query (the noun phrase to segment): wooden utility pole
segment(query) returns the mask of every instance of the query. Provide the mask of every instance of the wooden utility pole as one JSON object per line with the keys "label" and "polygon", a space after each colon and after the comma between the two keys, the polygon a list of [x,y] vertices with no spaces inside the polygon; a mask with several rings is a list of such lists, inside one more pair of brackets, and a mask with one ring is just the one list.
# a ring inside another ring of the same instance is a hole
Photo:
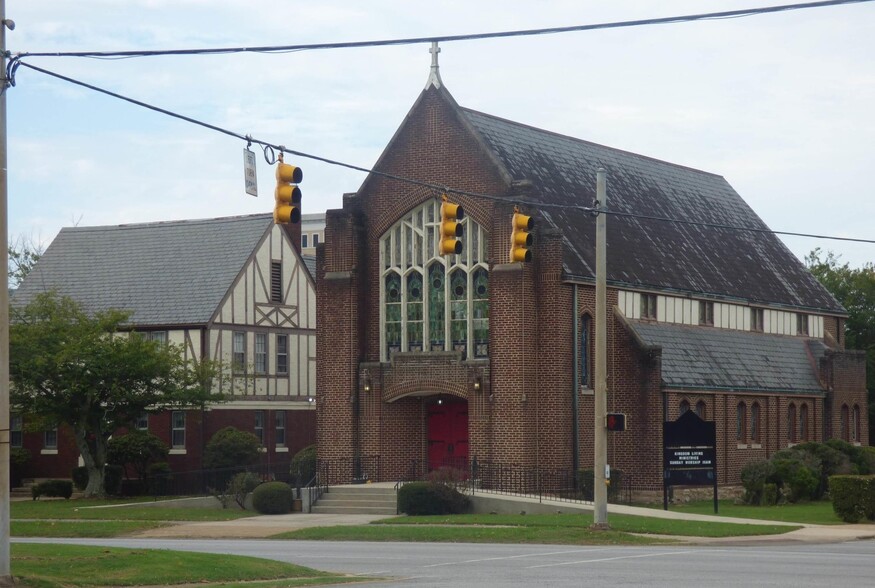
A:
{"label": "wooden utility pole", "polygon": [[607,527],[607,483],[606,476],[607,454],[606,405],[606,344],[607,314],[606,291],[606,170],[600,167],[597,172],[597,201],[596,208],[599,213],[596,220],[596,307],[595,330],[595,362],[594,423],[594,527]]}

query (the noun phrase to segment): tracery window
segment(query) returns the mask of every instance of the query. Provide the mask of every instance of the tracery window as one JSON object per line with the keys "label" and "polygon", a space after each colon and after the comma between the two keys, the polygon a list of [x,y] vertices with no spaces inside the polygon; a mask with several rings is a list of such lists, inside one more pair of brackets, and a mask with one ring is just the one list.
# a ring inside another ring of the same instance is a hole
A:
{"label": "tracery window", "polygon": [[440,256],[438,252],[440,216],[439,212],[440,202],[434,198],[408,213],[382,236],[380,241],[381,293],[381,360],[388,361],[392,352],[413,351],[461,351],[463,358],[488,357],[489,311],[489,292],[487,256],[488,236],[485,230],[467,216],[460,220],[463,226],[462,251],[459,255]]}

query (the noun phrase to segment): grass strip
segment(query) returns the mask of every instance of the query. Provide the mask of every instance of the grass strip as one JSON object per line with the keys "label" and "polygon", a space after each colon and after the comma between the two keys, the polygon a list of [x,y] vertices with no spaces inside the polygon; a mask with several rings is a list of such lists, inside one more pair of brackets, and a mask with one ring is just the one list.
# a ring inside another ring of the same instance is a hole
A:
{"label": "grass strip", "polygon": [[[62,500],[18,501],[10,503],[11,519],[67,519],[165,521],[221,521],[253,516],[258,513],[236,509],[188,508],[149,506],[136,506],[136,502],[154,502],[150,497],[143,499],[84,499]],[[92,507],[113,506],[112,508],[94,508]],[[132,504],[132,506],[114,506]]]}
{"label": "grass strip", "polygon": [[[729,537],[782,534],[800,528],[794,526],[741,524],[717,522],[694,521],[615,514],[609,514],[608,521],[612,530],[628,533],[634,533],[702,537]],[[592,523],[592,514],[509,515],[471,514],[465,515],[407,517],[398,517],[374,521],[372,525],[477,525],[525,527],[588,528]]]}
{"label": "grass strip", "polygon": [[301,586],[362,580],[277,561],[241,556],[192,553],[163,550],[134,549],[42,544],[12,544],[11,549],[12,573],[20,582],[29,587],[48,588],[106,586],[151,586],[196,583],[202,586],[235,586],[242,582],[267,581],[259,586]]}
{"label": "grass strip", "polygon": [[147,521],[47,521],[10,521],[11,536],[20,537],[75,538],[106,538],[122,536],[169,525],[166,523]]}
{"label": "grass strip", "polygon": [[639,536],[613,530],[605,531],[595,531],[581,527],[560,527],[538,526],[516,527],[490,526],[396,525],[364,525],[358,526],[315,527],[273,535],[272,539],[350,541],[454,542],[467,543],[569,544],[574,545],[634,545],[668,543],[673,541],[657,538]]}
{"label": "grass strip", "polygon": [[[736,504],[731,500],[720,500],[718,504],[720,516],[812,524],[836,525],[845,524],[834,512],[831,501],[819,501],[771,506],[757,506],[741,504]],[[700,501],[681,505],[670,505],[670,511],[699,514],[713,514],[713,501]]]}

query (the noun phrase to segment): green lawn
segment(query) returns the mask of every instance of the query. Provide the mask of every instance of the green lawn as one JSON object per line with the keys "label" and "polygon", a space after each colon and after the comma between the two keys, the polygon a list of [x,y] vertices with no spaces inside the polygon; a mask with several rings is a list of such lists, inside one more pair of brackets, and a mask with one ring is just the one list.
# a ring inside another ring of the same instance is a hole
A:
{"label": "green lawn", "polygon": [[320,571],[281,562],[247,557],[154,550],[32,544],[12,544],[11,549],[11,566],[13,575],[25,586],[37,588],[53,588],[115,586],[149,586],[193,583],[210,588],[237,586],[257,586],[261,588],[285,586],[301,586],[356,581],[363,579]]}
{"label": "green lawn", "polygon": [[[157,521],[217,521],[230,520],[257,515],[255,512],[236,509],[176,508],[148,506],[135,506],[139,502],[154,502],[149,498],[144,499],[83,499],[61,500],[17,501],[10,503],[11,519],[78,519]],[[116,506],[112,508],[91,508],[100,506],[133,504],[133,506]]]}
{"label": "green lawn", "polygon": [[[729,500],[721,500],[719,504],[719,516],[815,524],[836,525],[845,523],[834,513],[831,501],[819,501],[767,507],[763,506],[738,505]],[[702,514],[713,514],[713,501],[703,501],[682,505],[670,505],[670,511]]]}
{"label": "green lawn", "polygon": [[166,523],[151,521],[102,521],[98,520],[68,521],[43,520],[33,521],[17,521],[13,520],[10,524],[11,535],[17,537],[87,538],[104,538],[128,535],[168,525]]}
{"label": "green lawn", "polygon": [[733,524],[675,520],[614,514],[609,516],[610,531],[591,531],[592,515],[565,514],[561,515],[462,515],[419,517],[397,517],[380,520],[369,525],[310,528],[272,536],[277,539],[319,540],[399,541],[472,542],[564,544],[643,544],[671,542],[659,535],[706,537],[727,537],[782,534],[799,528],[794,526]]}

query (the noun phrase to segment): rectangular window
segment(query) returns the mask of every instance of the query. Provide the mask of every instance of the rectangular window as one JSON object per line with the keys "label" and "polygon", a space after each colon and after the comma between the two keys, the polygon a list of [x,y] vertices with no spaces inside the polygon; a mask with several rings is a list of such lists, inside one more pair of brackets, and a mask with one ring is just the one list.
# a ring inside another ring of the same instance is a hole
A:
{"label": "rectangular window", "polygon": [[308,248],[308,235],[306,234],[302,234],[301,237],[301,247],[305,249]]}
{"label": "rectangular window", "polygon": [[233,347],[232,368],[232,372],[236,374],[246,374],[246,332],[233,332]]}
{"label": "rectangular window", "polygon": [[141,430],[148,430],[148,413],[143,413],[137,418],[136,425],[136,429]]}
{"label": "rectangular window", "polygon": [[276,303],[280,303],[283,301],[282,280],[282,263],[279,261],[271,261],[271,284],[270,301]]}
{"label": "rectangular window", "polygon": [[751,331],[762,332],[764,331],[764,309],[760,308],[750,308],[751,316]]}
{"label": "rectangular window", "polygon": [[10,418],[10,443],[12,447],[23,447],[23,418],[21,414],[15,413],[11,413]]}
{"label": "rectangular window", "polygon": [[276,446],[285,446],[286,442],[286,431],[285,426],[286,416],[285,411],[275,411],[275,442]]}
{"label": "rectangular window", "polygon": [[714,302],[709,302],[699,301],[699,324],[703,325],[714,326]]}
{"label": "rectangular window", "polygon": [[44,430],[44,449],[57,449],[58,445],[58,432],[57,427],[53,427],[55,428]]}
{"label": "rectangular window", "polygon": [[314,249],[317,245],[318,245],[320,240],[319,238],[319,234],[313,234],[313,238],[312,240]]}
{"label": "rectangular window", "polygon": [[797,335],[809,335],[808,320],[808,315],[803,313],[797,313]]}
{"label": "rectangular window", "polygon": [[255,336],[255,358],[254,356],[255,363],[254,368],[256,374],[267,374],[267,334],[263,333],[257,333]]}
{"label": "rectangular window", "polygon": [[174,448],[185,448],[186,426],[185,411],[171,411],[171,446]]}
{"label": "rectangular window", "polygon": [[288,351],[288,335],[282,334],[284,335],[277,335],[276,343],[277,345],[276,354],[277,374],[289,374]]}
{"label": "rectangular window", "polygon": [[166,344],[168,340],[168,336],[167,331],[152,331],[148,333],[148,337],[150,341],[154,341],[158,342],[162,344]]}
{"label": "rectangular window", "polygon": [[264,445],[264,410],[255,410],[255,416],[254,435],[258,438],[261,445]]}
{"label": "rectangular window", "polygon": [[657,295],[653,294],[641,294],[641,318],[646,319],[657,319]]}

